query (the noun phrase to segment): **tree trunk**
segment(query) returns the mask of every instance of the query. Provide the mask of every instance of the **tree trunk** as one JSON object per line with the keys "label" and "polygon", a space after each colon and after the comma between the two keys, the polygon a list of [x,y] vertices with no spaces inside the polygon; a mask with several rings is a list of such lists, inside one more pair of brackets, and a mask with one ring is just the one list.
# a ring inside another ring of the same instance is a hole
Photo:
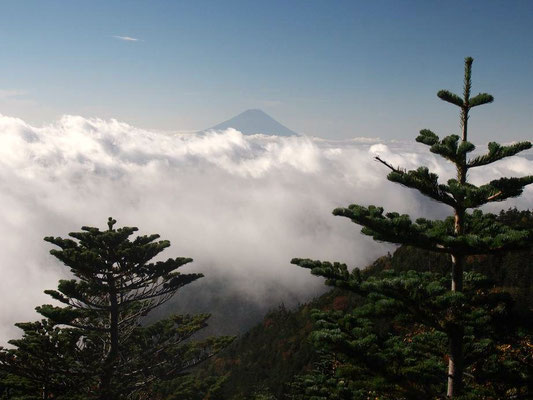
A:
{"label": "tree trunk", "polygon": [[117,295],[115,290],[113,277],[108,280],[110,288],[110,349],[105,359],[100,380],[100,391],[99,400],[116,400],[116,394],[111,386],[119,353],[118,324],[119,313],[118,306]]}
{"label": "tree trunk", "polygon": [[[464,327],[455,321],[448,332],[449,348],[449,354],[447,396],[451,399],[461,394],[463,386],[463,361],[464,357],[463,350],[463,345]],[[451,278],[451,292],[462,292],[463,286],[464,256],[460,254],[451,254],[452,265]],[[459,208],[455,210],[454,220],[455,220],[454,232],[456,236],[463,235],[465,209]],[[458,166],[458,179],[463,184],[466,177],[466,173],[464,168]],[[457,320],[457,314],[452,317]]]}
{"label": "tree trunk", "polygon": [[[456,397],[462,393],[463,387],[464,358],[463,347],[464,327],[455,322],[448,333],[449,345],[449,355],[447,396],[450,398]],[[460,120],[462,132],[462,142],[468,141],[468,125],[469,101],[471,86],[471,73],[472,59],[468,57],[465,61],[465,70],[463,98]],[[451,292],[462,292],[463,286],[464,256],[460,254],[451,254],[452,268],[452,273]],[[454,232],[456,236],[461,236],[464,232],[464,219],[466,211],[461,204],[463,199],[458,198],[459,206],[455,209],[454,222]],[[466,184],[467,171],[466,154],[464,154],[463,158],[456,163],[458,182],[462,185]],[[457,314],[453,317],[457,318]]]}
{"label": "tree trunk", "polygon": [[[462,392],[463,384],[463,361],[464,357],[463,350],[463,344],[464,328],[460,325],[457,324],[452,327],[448,333],[449,345],[448,384],[447,389],[447,395],[449,398],[453,398],[457,396]],[[459,255],[452,255],[452,276],[451,291],[462,291],[463,281],[463,256]]]}

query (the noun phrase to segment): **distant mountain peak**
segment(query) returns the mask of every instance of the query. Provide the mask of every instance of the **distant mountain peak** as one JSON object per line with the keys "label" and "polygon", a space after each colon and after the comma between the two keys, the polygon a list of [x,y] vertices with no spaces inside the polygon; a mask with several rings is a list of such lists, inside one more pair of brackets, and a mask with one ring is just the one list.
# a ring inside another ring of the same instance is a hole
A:
{"label": "distant mountain peak", "polygon": [[231,128],[233,128],[241,132],[246,135],[259,134],[263,134],[281,136],[289,136],[298,135],[297,133],[291,130],[280,123],[260,109],[248,109],[240,114],[207,130],[225,130]]}

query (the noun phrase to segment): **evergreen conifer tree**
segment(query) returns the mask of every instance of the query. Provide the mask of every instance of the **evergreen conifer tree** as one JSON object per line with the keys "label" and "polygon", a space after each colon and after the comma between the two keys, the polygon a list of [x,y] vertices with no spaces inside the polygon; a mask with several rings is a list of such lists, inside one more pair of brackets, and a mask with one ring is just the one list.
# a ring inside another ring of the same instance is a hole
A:
{"label": "evergreen conifer tree", "polygon": [[[169,379],[177,376],[187,369],[213,355],[231,341],[230,337],[208,338],[198,342],[188,340],[192,335],[206,326],[207,314],[195,315],[173,315],[146,327],[141,324],[142,318],[155,308],[166,302],[182,287],[200,278],[203,274],[183,274],[176,270],[193,260],[189,258],[170,258],[165,261],[150,261],[171,244],[165,240],[157,241],[159,235],[142,235],[130,241],[130,236],[138,229],[134,227],[114,228],[116,221],[109,217],[107,230],[102,231],[94,227],[82,227],[82,231],[68,234],[72,238],[48,237],[44,239],[60,248],[51,250],[51,254],[68,266],[75,279],[61,280],[57,290],[44,291],[65,306],[43,305],[35,309],[47,319],[42,322],[47,329],[38,334],[33,331],[34,324],[20,324],[26,333],[21,340],[11,342],[18,347],[14,350],[4,350],[2,368],[16,375],[25,376],[16,370],[16,366],[28,356],[28,347],[36,348],[34,352],[59,359],[72,352],[73,346],[79,346],[83,356],[90,359],[77,364],[91,379],[87,397],[103,400],[111,400],[140,398],[157,379]],[[51,338],[62,337],[68,334],[80,338],[66,346],[57,346],[57,354],[43,345]],[[38,369],[38,357],[34,357],[30,368]],[[77,388],[83,392],[82,384]],[[60,380],[63,375],[55,376]]]}
{"label": "evergreen conifer tree", "polygon": [[[384,213],[383,207],[351,205],[347,208],[338,208],[333,211],[334,215],[347,217],[357,224],[363,225],[361,233],[372,236],[374,240],[413,246],[435,252],[449,254],[451,258],[451,291],[442,294],[440,301],[441,310],[447,310],[442,317],[445,322],[434,328],[436,332],[443,332],[448,346],[447,396],[454,399],[463,393],[465,350],[470,332],[464,331],[469,326],[469,305],[463,306],[468,299],[464,292],[464,272],[465,258],[470,255],[493,254],[532,246],[533,230],[505,225],[495,215],[483,212],[477,208],[489,203],[502,201],[520,195],[526,185],[533,183],[533,175],[517,178],[502,177],[480,186],[474,185],[467,180],[469,170],[487,165],[531,148],[531,142],[526,141],[504,146],[494,142],[489,143],[487,153],[473,158],[467,156],[476,148],[468,139],[468,125],[469,113],[472,108],[492,102],[494,97],[484,92],[471,98],[471,74],[473,58],[465,58],[464,90],[462,97],[445,90],[438,91],[438,97],[460,108],[461,135],[451,135],[441,139],[429,129],[422,130],[416,140],[428,146],[432,152],[453,163],[456,167],[457,177],[440,184],[437,175],[425,167],[409,171],[394,166],[379,157],[375,159],[390,169],[388,180],[416,190],[433,200],[452,207],[453,215],[443,220],[430,220],[422,218],[412,221],[410,217],[394,212]],[[328,278],[328,284],[361,292],[361,281],[340,264],[322,263],[304,259],[293,259],[292,263],[311,269],[314,274]],[[394,298],[406,307],[414,301],[413,294],[418,290],[416,285],[407,290],[402,297],[398,298],[398,292],[389,288],[385,291],[386,297],[375,303],[381,307]],[[436,285],[419,276],[414,280],[425,281],[427,296],[440,296]],[[369,340],[376,337],[370,335],[371,330],[368,324],[354,329]],[[412,316],[422,320],[427,313],[420,314],[418,305],[410,310]],[[351,324],[353,320],[340,320],[335,323]],[[389,379],[399,375],[390,370]],[[328,332],[331,340],[340,339],[331,337],[333,330]],[[431,325],[433,318],[426,325]]]}

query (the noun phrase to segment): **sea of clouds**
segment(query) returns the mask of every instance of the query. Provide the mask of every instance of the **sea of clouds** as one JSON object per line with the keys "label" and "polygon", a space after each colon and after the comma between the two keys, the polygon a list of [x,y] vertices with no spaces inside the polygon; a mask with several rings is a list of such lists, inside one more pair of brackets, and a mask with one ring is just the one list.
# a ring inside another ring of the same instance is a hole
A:
{"label": "sea of clouds", "polygon": [[[431,154],[425,146],[410,142],[388,142],[364,138],[342,141],[303,137],[246,136],[235,130],[189,134],[174,134],[146,131],[117,121],[65,116],[51,125],[34,127],[19,119],[0,115],[0,270],[0,343],[18,335],[14,322],[38,319],[33,307],[50,301],[42,290],[56,287],[57,280],[68,275],[68,270],[50,255],[51,245],[43,241],[44,235],[64,236],[86,224],[106,229],[107,217],[114,216],[120,226],[137,226],[143,234],[158,233],[173,244],[163,254],[163,258],[181,256],[195,258],[184,271],[203,272],[206,277],[183,289],[166,309],[208,311],[215,305],[230,315],[214,315],[228,326],[254,322],[258,316],[248,310],[263,311],[283,302],[290,304],[306,300],[323,290],[322,280],[289,263],[294,256],[346,262],[353,267],[362,267],[395,247],[377,243],[359,233],[359,228],[347,219],[332,216],[331,211],[336,207],[357,203],[363,205],[374,204],[414,216],[441,217],[449,214],[449,209],[385,179],[387,168],[372,159],[376,154],[396,165],[410,169],[424,164],[445,179],[454,176],[452,166]],[[522,176],[533,172],[533,161],[523,157],[515,157],[472,172],[471,180],[478,184],[500,176]],[[495,206],[494,210],[511,206],[532,207],[533,189],[528,187],[523,197]]]}

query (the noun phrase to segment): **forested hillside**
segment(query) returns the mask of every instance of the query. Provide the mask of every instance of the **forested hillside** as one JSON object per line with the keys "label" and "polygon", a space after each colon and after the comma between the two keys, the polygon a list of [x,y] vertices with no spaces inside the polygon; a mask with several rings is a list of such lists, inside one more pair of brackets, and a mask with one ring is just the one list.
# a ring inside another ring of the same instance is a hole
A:
{"label": "forested hillside", "polygon": [[[195,391],[191,391],[184,397],[183,384],[180,379],[160,385],[159,399],[215,399],[226,400],[249,399],[289,399],[297,377],[310,372],[321,359],[322,354],[313,346],[309,337],[314,326],[312,309],[348,311],[365,303],[361,297],[340,289],[334,289],[314,300],[289,311],[282,305],[265,316],[264,321],[240,337],[224,351],[194,372],[187,382],[196,379]],[[513,313],[521,320],[533,325],[533,249],[494,256],[473,256],[468,258],[466,270],[478,272],[487,276],[492,282],[492,290],[510,292],[515,303]],[[381,257],[360,272],[366,278],[388,271],[449,272],[449,257],[407,246],[401,246],[394,253]],[[511,209],[499,215],[499,221],[527,228],[533,228],[533,212]],[[533,343],[529,343],[525,354],[527,363],[533,366]]]}

